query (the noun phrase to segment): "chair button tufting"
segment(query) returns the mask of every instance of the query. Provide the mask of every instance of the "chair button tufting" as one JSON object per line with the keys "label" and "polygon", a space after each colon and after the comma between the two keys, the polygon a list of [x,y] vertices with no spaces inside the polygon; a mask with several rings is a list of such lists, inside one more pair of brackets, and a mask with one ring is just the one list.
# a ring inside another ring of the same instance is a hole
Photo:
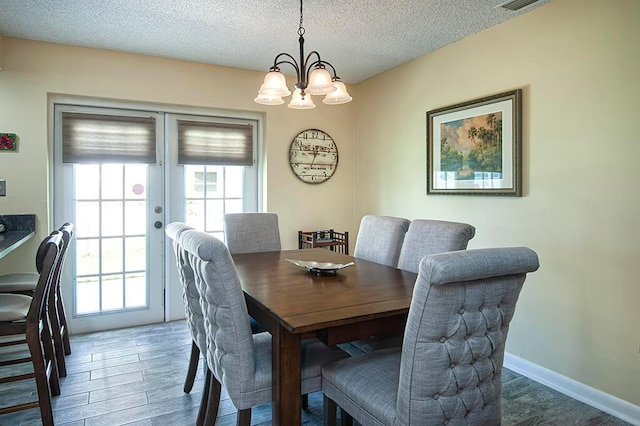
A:
{"label": "chair button tufting", "polygon": [[440,395],[436,393],[436,394],[433,395],[433,399],[436,400],[438,400]]}
{"label": "chair button tufting", "polygon": [[447,340],[446,339],[445,337],[441,337],[439,341],[442,343],[443,343]]}
{"label": "chair button tufting", "polygon": [[461,308],[458,312],[458,314],[463,314],[465,312],[464,308]]}
{"label": "chair button tufting", "polygon": [[445,425],[449,423],[449,419],[445,419],[443,423],[444,425],[445,423]]}
{"label": "chair button tufting", "polygon": [[468,333],[466,336],[465,334],[464,340],[467,340],[471,337]]}
{"label": "chair button tufting", "polygon": [[449,366],[449,368],[453,369],[456,365],[455,363],[451,363]]}

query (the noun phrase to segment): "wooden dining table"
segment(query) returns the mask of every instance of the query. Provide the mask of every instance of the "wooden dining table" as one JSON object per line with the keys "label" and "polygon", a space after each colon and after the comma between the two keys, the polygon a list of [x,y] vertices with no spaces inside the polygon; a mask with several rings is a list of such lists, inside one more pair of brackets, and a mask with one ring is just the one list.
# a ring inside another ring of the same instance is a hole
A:
{"label": "wooden dining table", "polygon": [[[313,249],[241,254],[234,254],[233,258],[244,292],[249,313],[272,334],[272,425],[292,426],[301,424],[301,341],[305,338],[315,337],[329,345],[401,332],[404,328],[411,301],[416,274],[320,248]],[[354,265],[333,272],[317,273],[291,263],[287,259],[345,264],[354,261]]]}

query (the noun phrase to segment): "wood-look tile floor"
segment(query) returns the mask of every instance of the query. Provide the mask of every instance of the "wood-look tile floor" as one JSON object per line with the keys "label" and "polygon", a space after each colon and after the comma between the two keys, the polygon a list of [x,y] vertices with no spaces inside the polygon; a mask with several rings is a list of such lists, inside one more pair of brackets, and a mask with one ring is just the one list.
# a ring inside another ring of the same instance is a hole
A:
{"label": "wood-look tile floor", "polygon": [[[72,336],[72,354],[67,357],[68,376],[61,379],[61,395],[53,398],[54,417],[57,425],[74,426],[154,425],[159,426],[195,425],[203,384],[202,363],[192,393],[183,393],[183,383],[186,373],[191,342],[185,321],[172,322],[82,335]],[[503,425],[627,425],[627,423],[557,392],[514,372],[503,369]],[[35,398],[35,382],[29,381],[22,384],[0,387],[0,406],[6,405],[17,398]],[[308,410],[303,410],[303,425],[322,426],[322,393],[310,394]],[[0,417],[0,425],[41,425],[39,411],[35,409]],[[217,425],[235,425],[236,412],[227,395],[223,393]],[[271,404],[253,408],[252,425],[271,425]]]}

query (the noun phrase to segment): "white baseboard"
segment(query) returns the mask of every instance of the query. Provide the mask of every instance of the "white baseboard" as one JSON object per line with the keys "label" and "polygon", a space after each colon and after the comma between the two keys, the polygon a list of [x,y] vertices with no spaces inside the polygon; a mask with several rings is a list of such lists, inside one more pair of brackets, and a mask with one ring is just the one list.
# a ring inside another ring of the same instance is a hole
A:
{"label": "white baseboard", "polygon": [[618,418],[635,426],[640,426],[640,407],[628,402],[567,377],[514,355],[505,352],[504,363],[504,367],[560,392],[572,398],[582,402]]}

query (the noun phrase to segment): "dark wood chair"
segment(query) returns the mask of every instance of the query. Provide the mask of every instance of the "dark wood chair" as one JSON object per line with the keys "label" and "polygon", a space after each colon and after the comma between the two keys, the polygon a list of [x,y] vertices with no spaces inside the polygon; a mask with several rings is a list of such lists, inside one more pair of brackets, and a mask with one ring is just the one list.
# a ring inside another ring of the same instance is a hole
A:
{"label": "dark wood chair", "polygon": [[40,272],[38,282],[33,297],[19,294],[0,294],[0,336],[13,336],[0,343],[0,347],[7,347],[27,343],[29,356],[20,351],[15,352],[16,356],[3,358],[0,362],[0,368],[15,369],[17,365],[30,362],[33,366],[33,372],[13,375],[3,374],[0,380],[0,385],[35,378],[38,400],[0,408],[0,415],[39,407],[43,425],[54,425],[51,403],[51,395],[60,395],[60,389],[49,320],[47,299],[52,288],[55,268],[64,245],[62,233],[55,231],[40,244],[36,258],[36,262]]}
{"label": "dark wood chair", "polygon": [[[71,349],[66,316],[62,297],[61,286],[62,273],[67,249],[71,241],[73,235],[74,225],[67,222],[60,227],[58,231],[62,233],[63,242],[63,246],[58,264],[54,268],[52,284],[52,289],[49,293],[48,300],[49,305],[48,309],[53,337],[58,373],[60,377],[66,377],[67,373],[66,370],[65,355],[71,354]],[[28,273],[22,273],[10,274],[0,277],[0,293],[12,293],[33,296],[39,279],[39,273]],[[39,272],[38,260],[36,258],[36,268]]]}
{"label": "dark wood chair", "polygon": [[74,225],[70,223],[66,223],[58,230],[62,233],[63,246],[57,263],[53,273],[51,289],[48,298],[48,309],[50,320],[58,372],[60,377],[66,377],[67,373],[66,369],[65,356],[71,354],[71,349],[67,322],[65,310],[62,297],[61,284],[64,264],[68,247],[71,241],[73,234]]}

